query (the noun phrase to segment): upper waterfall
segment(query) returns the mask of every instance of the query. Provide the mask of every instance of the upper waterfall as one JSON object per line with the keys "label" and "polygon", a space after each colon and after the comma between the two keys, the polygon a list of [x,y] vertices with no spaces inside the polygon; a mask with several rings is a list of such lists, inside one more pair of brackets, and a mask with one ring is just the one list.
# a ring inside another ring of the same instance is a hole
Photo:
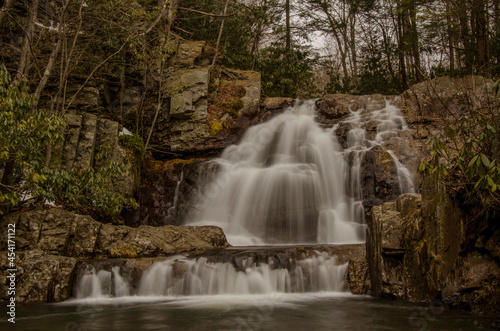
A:
{"label": "upper waterfall", "polygon": [[[387,105],[383,112],[372,113],[370,119],[380,122],[375,140],[367,141],[361,123],[367,120],[360,110],[351,113],[345,121],[360,125],[353,125],[348,135],[348,147],[343,148],[332,130],[325,130],[315,121],[316,113],[315,100],[297,101],[295,105],[267,122],[249,128],[238,145],[233,145],[225,149],[220,158],[214,160],[217,171],[216,176],[201,192],[197,209],[190,220],[191,224],[208,224],[222,227],[232,245],[249,245],[291,243],[355,243],[364,241],[365,230],[361,188],[359,182],[360,162],[364,151],[376,145],[380,145],[385,135],[395,130],[404,130],[406,125],[397,108]],[[355,154],[353,162],[348,162],[349,155]],[[403,178],[407,172],[401,170]]]}

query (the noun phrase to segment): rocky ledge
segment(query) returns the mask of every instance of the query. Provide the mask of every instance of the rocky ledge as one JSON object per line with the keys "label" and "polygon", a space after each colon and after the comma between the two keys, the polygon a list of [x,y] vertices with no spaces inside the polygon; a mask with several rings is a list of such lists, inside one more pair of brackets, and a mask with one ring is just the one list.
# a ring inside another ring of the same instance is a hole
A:
{"label": "rocky ledge", "polygon": [[[125,258],[152,257],[164,255],[171,255],[184,252],[194,252],[198,253],[212,249],[228,247],[225,235],[220,228],[212,226],[195,227],[191,226],[164,226],[160,227],[142,226],[135,228],[100,223],[87,216],[78,215],[56,208],[14,213],[6,216],[0,222],[3,233],[7,233],[8,224],[15,224],[16,234],[16,302],[55,302],[68,299],[71,294],[71,287],[78,262],[82,259]],[[0,251],[0,274],[8,274],[8,251]],[[7,278],[0,285],[0,301],[7,300]],[[7,236],[1,236],[0,241],[1,247],[7,247]]]}
{"label": "rocky ledge", "polygon": [[464,228],[468,221],[467,216],[449,197],[438,182],[429,180],[424,183],[422,194],[405,194],[398,197],[396,201],[373,207],[367,218],[367,260],[371,285],[371,294],[377,297],[406,300],[415,302],[437,300],[449,307],[482,312],[499,313],[500,294],[498,283],[500,276],[499,252],[497,248],[499,243],[498,231],[494,233],[488,232],[487,236],[478,231],[474,234],[478,238],[471,250]]}

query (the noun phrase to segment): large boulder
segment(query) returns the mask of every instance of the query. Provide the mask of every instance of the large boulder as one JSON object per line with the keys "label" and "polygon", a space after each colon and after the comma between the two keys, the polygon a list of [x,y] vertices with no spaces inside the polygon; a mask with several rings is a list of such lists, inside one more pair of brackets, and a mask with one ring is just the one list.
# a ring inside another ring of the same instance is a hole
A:
{"label": "large boulder", "polygon": [[[99,223],[88,216],[77,215],[58,208],[49,209],[39,209],[27,212],[19,212],[5,216],[2,221],[3,228],[7,228],[7,224],[16,224],[16,249],[21,250],[40,250],[53,255],[90,258],[101,257],[140,257],[173,254],[186,251],[224,247],[228,246],[224,234],[219,227],[181,227],[169,226],[159,227],[143,226],[136,228]],[[6,238],[1,238],[0,244],[7,248]]]}
{"label": "large boulder", "polygon": [[[72,286],[77,264],[77,259],[69,257],[48,254],[42,250],[16,251],[17,262],[15,275],[16,283],[15,289],[16,293],[15,297],[17,303],[30,303],[35,302],[46,303],[62,301],[70,298]],[[10,283],[3,280],[0,284],[0,301],[8,301],[7,293]],[[4,275],[9,275],[12,273],[8,271],[7,265],[2,263],[0,266],[0,272]],[[7,251],[0,251],[0,258],[3,262],[7,260]]]}

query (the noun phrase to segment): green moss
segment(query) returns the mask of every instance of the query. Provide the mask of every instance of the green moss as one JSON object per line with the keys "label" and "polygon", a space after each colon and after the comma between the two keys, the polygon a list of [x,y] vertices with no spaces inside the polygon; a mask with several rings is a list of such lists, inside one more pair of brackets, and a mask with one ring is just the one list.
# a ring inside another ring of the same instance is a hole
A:
{"label": "green moss", "polygon": [[210,133],[213,137],[214,136],[220,132],[223,128],[224,126],[222,122],[213,122],[210,127]]}
{"label": "green moss", "polygon": [[190,159],[176,159],[170,160],[165,163],[165,167],[168,169],[178,168],[182,168],[187,165],[194,163],[197,160],[193,158]]}
{"label": "green moss", "polygon": [[137,248],[133,246],[119,246],[119,247],[111,249],[111,257],[118,258],[134,258],[138,257],[137,250]]}
{"label": "green moss", "polygon": [[231,100],[227,102],[222,102],[221,101],[220,106],[224,112],[229,114],[230,115],[234,118],[238,117],[239,113],[239,110],[243,108],[244,104],[244,102],[242,98],[238,98],[240,99]]}
{"label": "green moss", "polygon": [[138,165],[141,164],[143,159],[145,155],[145,148],[143,140],[138,134],[134,134],[132,135],[121,135],[119,138],[119,144],[123,147],[132,151],[134,158],[134,163]]}

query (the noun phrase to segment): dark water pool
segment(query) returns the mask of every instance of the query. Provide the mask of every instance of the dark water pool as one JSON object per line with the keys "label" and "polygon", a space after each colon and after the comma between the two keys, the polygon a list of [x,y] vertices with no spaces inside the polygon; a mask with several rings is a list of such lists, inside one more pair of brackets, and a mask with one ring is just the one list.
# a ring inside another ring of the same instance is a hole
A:
{"label": "dark water pool", "polygon": [[130,297],[121,299],[98,299],[71,301],[59,304],[17,306],[16,324],[7,323],[4,317],[0,323],[0,330],[270,330],[274,331],[285,330],[476,330],[500,330],[500,320],[493,317],[477,316],[471,313],[445,309],[439,305],[421,305],[379,300],[363,296],[326,293],[322,294],[286,294],[239,296],[215,296],[172,298]]}

